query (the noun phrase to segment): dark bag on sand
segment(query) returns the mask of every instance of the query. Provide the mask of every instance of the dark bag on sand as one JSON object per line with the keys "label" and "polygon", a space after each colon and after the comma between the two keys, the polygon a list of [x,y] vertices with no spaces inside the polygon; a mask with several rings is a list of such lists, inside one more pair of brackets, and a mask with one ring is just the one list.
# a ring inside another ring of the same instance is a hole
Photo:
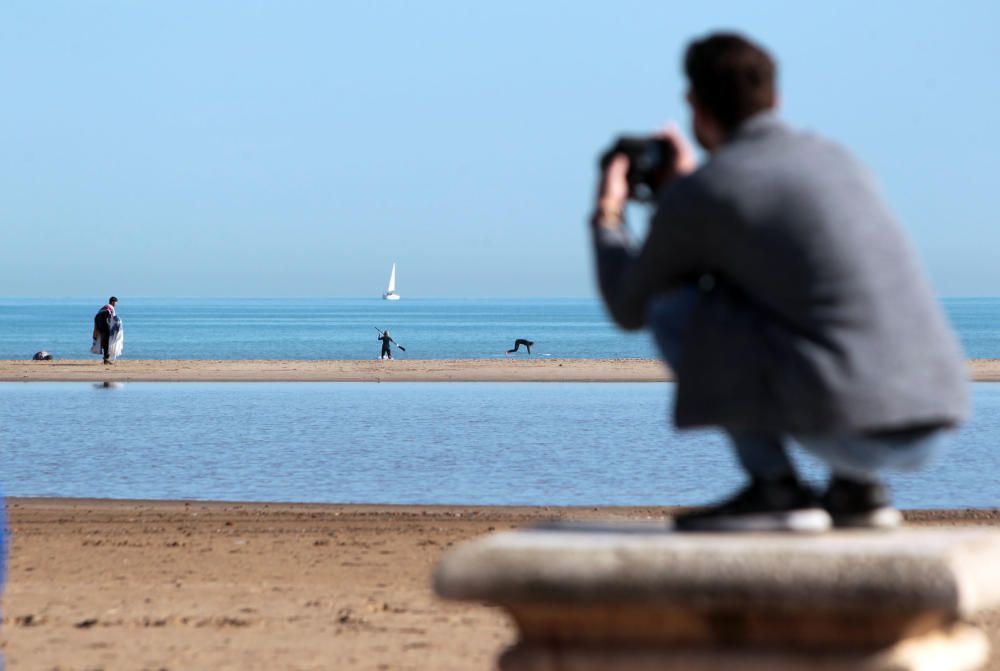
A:
{"label": "dark bag on sand", "polygon": [[50,361],[54,359],[53,355],[43,350],[44,351],[39,351],[34,354],[32,359],[36,361]]}

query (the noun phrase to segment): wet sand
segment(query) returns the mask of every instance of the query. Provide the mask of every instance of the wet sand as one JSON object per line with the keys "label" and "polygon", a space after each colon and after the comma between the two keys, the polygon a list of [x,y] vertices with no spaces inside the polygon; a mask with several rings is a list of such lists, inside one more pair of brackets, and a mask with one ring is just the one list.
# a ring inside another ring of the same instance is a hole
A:
{"label": "wet sand", "polygon": [[[663,508],[554,508],[314,505],[47,499],[9,499],[13,546],[1,641],[12,669],[272,669],[491,670],[496,653],[515,638],[513,629],[498,609],[439,602],[430,591],[430,569],[447,547],[467,538],[549,519],[658,519],[670,511]],[[1000,525],[1000,510],[920,511],[907,513],[912,524]],[[1000,671],[1000,610],[981,617],[995,648],[989,669]]]}
{"label": "wet sand", "polygon": [[[61,360],[46,362],[0,360],[0,381],[267,381],[360,381],[381,382],[404,381],[435,382],[460,381],[585,382],[659,382],[671,380],[671,373],[660,361],[652,359],[590,359],[516,358],[502,359],[355,361],[349,360],[253,360],[239,361],[219,360],[207,361],[175,360],[120,360],[111,366],[103,366],[99,360]],[[970,379],[977,381],[1000,381],[1000,359],[976,359],[968,362]]]}

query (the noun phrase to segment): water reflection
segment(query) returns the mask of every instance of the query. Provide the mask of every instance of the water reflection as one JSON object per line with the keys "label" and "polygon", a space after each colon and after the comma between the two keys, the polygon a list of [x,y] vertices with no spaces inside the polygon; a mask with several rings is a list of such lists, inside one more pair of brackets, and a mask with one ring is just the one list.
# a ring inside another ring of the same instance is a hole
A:
{"label": "water reflection", "polygon": [[112,381],[103,381],[105,382],[95,383],[92,386],[96,389],[119,389],[124,388],[124,383]]}

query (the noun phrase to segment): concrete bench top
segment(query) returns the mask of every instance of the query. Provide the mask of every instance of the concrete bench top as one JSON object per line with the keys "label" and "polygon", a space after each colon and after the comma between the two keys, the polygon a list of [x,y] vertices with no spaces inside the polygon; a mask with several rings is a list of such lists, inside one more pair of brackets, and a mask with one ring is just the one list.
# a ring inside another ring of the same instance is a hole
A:
{"label": "concrete bench top", "polygon": [[555,524],[547,526],[491,535],[460,545],[444,557],[435,570],[434,585],[438,595],[450,599],[492,602],[500,605],[630,603],[714,611],[755,609],[774,612],[889,613],[933,612],[960,620],[980,610],[1000,604],[1000,531],[975,528],[905,528],[889,532],[839,531],[818,535],[772,534],[684,534],[665,531],[663,525]]}

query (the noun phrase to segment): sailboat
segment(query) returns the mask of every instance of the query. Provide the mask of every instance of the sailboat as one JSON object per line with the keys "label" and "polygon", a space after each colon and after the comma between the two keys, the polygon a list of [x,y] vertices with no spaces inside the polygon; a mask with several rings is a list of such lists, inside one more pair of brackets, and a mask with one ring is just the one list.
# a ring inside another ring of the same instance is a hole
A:
{"label": "sailboat", "polygon": [[387,289],[383,296],[383,300],[400,300],[400,295],[396,291],[396,264],[393,263],[390,277]]}

